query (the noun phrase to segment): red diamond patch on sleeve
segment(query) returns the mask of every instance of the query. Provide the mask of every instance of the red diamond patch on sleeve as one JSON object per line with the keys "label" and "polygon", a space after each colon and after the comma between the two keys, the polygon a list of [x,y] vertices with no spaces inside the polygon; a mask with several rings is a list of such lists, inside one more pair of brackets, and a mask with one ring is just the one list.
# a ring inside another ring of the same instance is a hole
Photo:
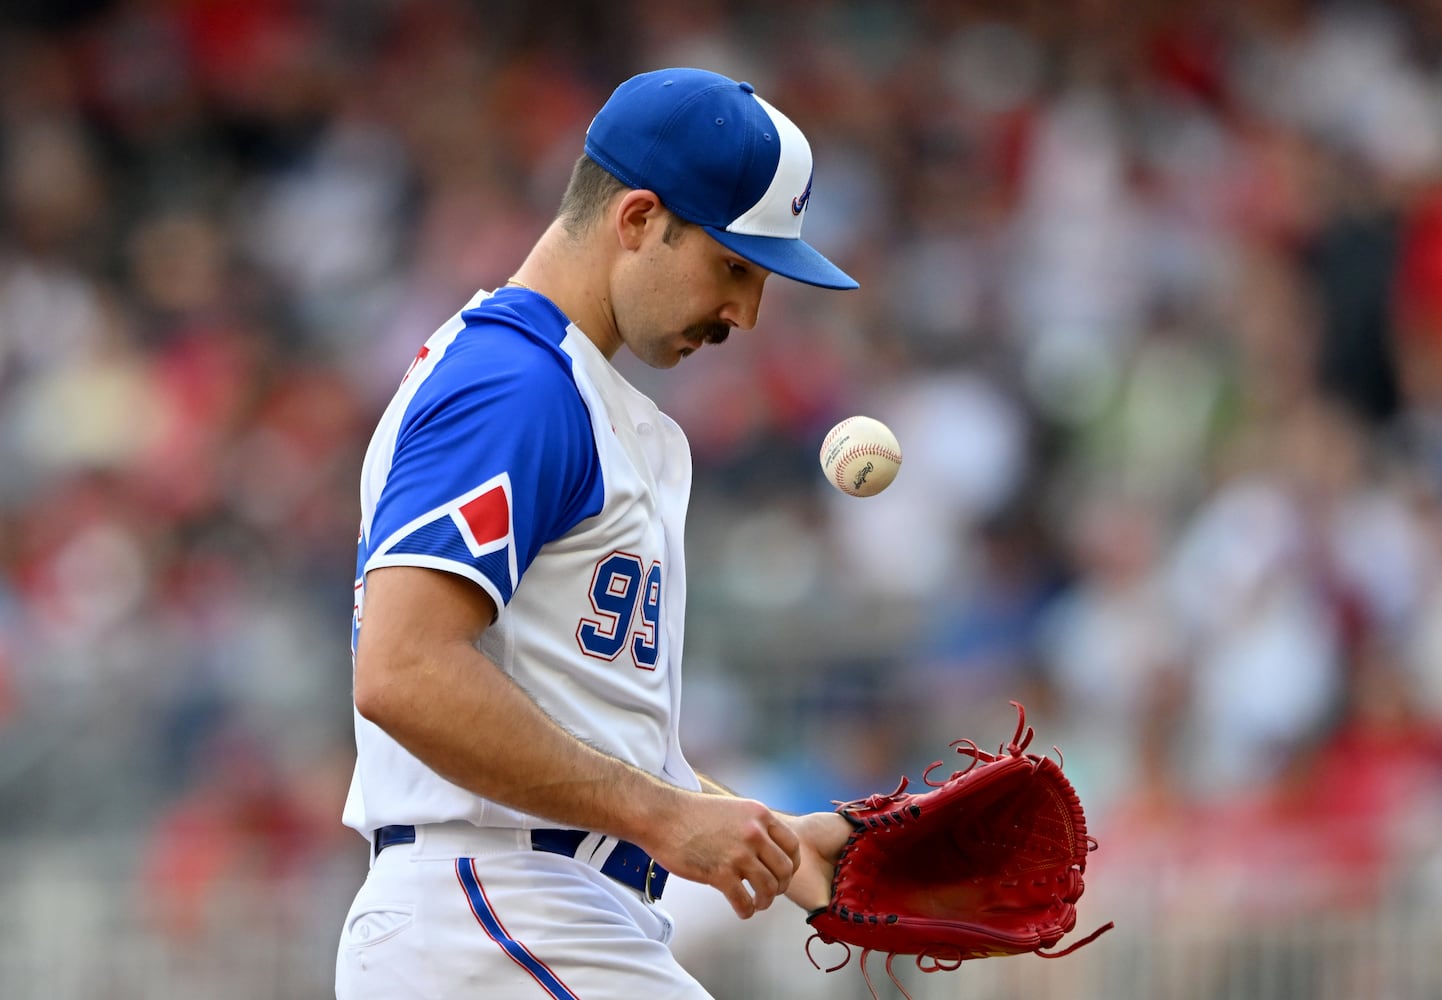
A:
{"label": "red diamond patch on sleeve", "polygon": [[508,539],[510,532],[510,520],[507,496],[502,486],[498,485],[468,501],[459,508],[459,514],[471,536],[471,540],[477,548],[484,548]]}

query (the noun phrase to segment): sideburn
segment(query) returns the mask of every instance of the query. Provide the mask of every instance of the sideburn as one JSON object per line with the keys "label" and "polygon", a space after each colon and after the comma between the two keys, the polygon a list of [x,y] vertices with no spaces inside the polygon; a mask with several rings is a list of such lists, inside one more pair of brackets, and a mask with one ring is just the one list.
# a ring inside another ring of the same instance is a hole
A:
{"label": "sideburn", "polygon": [[662,235],[662,242],[669,246],[674,247],[679,243],[686,224],[677,219],[674,215],[668,218],[667,223]]}

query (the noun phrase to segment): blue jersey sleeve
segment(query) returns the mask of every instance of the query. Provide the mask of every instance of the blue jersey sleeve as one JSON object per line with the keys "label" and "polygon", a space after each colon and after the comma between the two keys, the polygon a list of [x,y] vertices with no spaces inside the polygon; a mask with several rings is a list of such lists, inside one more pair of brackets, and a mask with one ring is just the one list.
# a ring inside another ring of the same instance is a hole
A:
{"label": "blue jersey sleeve", "polygon": [[576,385],[569,355],[558,347],[565,327],[495,307],[465,314],[466,325],[422,382],[407,408],[396,437],[390,470],[379,496],[371,528],[366,566],[403,564],[429,566],[458,573],[483,585],[503,607],[540,548],[601,509],[604,489],[589,411]]}

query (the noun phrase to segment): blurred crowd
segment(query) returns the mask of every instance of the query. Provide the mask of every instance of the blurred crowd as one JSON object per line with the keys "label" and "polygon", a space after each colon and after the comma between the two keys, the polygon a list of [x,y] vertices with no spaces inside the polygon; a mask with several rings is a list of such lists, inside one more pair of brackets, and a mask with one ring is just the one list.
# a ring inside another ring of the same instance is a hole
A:
{"label": "blurred crowd", "polygon": [[[914,779],[958,737],[1004,741],[1021,700],[1044,745],[1060,745],[1101,840],[1094,885],[1194,888],[1198,869],[1227,908],[1367,907],[1404,890],[1442,897],[1442,272],[1442,12],[1432,3],[781,0],[573,2],[562,6],[458,0],[29,0],[0,12],[0,802],[5,836],[86,828],[143,834],[143,870],[187,900],[227,873],[280,879],[365,849],[337,820],[351,761],[349,635],[359,463],[373,423],[420,342],[477,290],[504,282],[551,216],[591,115],[620,80],[651,67],[698,64],[749,81],[806,129],[818,162],[807,236],[863,284],[847,294],[770,281],[758,328],[663,373],[621,364],[688,432],[695,456],[687,689],[692,762],[775,806],[805,810]],[[855,412],[887,421],[906,450],[901,476],[884,495],[861,501],[831,491],[815,463],[826,429]]]}

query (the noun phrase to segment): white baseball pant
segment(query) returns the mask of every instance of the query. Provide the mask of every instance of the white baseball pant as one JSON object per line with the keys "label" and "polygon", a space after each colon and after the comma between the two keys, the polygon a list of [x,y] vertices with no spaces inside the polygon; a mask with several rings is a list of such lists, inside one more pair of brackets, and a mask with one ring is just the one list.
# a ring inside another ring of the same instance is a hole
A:
{"label": "white baseball pant", "polygon": [[390,845],[376,855],[343,925],[336,966],[336,1000],[639,1000],[712,1000],[702,986],[679,965],[668,946],[673,927],[671,917],[655,903],[576,858],[531,849],[527,831],[477,828],[466,822],[417,827],[415,843]]}

